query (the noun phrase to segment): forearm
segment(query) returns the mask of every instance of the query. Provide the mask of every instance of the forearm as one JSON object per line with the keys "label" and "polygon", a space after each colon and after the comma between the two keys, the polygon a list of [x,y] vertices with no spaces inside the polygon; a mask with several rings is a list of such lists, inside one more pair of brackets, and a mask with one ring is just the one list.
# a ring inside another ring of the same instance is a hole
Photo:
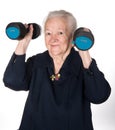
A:
{"label": "forearm", "polygon": [[110,94],[111,90],[110,86],[108,82],[105,78],[103,73],[99,70],[94,59],[93,59],[91,64],[90,65],[88,69],[84,69],[84,79],[85,91],[85,95],[90,102],[97,103],[101,103],[105,101],[106,101]]}
{"label": "forearm", "polygon": [[25,78],[26,71],[25,64],[25,55],[22,55],[18,56],[14,54],[13,55],[9,63],[8,64],[4,73],[3,81],[6,87],[8,87],[14,90],[27,90],[27,82]]}
{"label": "forearm", "polygon": [[26,52],[28,45],[25,44],[27,43],[19,42],[15,50],[15,54],[18,55],[24,55]]}

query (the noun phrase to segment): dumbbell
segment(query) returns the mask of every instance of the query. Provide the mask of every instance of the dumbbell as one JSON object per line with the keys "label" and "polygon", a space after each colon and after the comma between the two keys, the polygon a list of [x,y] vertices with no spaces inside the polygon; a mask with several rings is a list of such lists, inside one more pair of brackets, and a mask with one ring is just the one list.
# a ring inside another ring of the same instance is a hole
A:
{"label": "dumbbell", "polygon": [[25,35],[29,32],[29,28],[30,24],[34,25],[33,26],[33,30],[34,28],[33,33],[32,39],[34,39],[38,37],[41,33],[41,28],[38,24],[34,23],[29,23],[28,26],[28,28],[26,28],[24,24],[20,22],[11,22],[13,23],[9,23],[6,28],[6,34],[8,37],[9,38],[13,40],[18,40],[23,39]]}
{"label": "dumbbell", "polygon": [[82,51],[88,50],[93,46],[94,42],[94,37],[90,29],[84,28],[85,27],[81,27],[77,29],[74,33],[73,40],[73,44],[80,50],[84,50]]}

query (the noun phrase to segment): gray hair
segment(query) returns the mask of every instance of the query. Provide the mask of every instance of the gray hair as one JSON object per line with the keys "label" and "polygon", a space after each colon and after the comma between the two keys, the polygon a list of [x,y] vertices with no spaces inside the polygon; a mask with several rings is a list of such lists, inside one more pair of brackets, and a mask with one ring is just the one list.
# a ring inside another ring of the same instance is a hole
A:
{"label": "gray hair", "polygon": [[56,17],[61,17],[65,19],[68,23],[67,24],[69,28],[70,33],[71,31],[72,36],[75,31],[77,27],[77,22],[75,18],[72,13],[68,12],[64,10],[59,10],[57,11],[58,10],[49,12],[48,16],[46,17],[45,24],[47,21],[48,20],[51,18]]}

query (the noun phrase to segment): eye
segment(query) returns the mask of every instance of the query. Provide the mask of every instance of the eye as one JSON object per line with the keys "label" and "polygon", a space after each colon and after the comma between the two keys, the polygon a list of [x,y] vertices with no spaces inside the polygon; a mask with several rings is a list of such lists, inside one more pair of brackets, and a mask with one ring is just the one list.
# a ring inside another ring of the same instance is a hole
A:
{"label": "eye", "polygon": [[59,33],[59,35],[63,35],[64,34],[61,30]]}
{"label": "eye", "polygon": [[51,35],[51,32],[47,31],[44,33],[49,36]]}
{"label": "eye", "polygon": [[47,32],[46,35],[51,35],[51,33],[49,32]]}

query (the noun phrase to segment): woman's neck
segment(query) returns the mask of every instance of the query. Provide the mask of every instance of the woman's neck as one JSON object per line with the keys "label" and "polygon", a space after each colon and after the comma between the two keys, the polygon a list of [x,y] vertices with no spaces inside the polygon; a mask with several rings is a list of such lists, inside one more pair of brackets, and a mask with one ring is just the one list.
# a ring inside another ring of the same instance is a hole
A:
{"label": "woman's neck", "polygon": [[53,58],[54,66],[54,70],[55,74],[58,74],[61,68],[62,67],[65,60],[69,54],[71,50],[71,48],[67,48],[69,49],[63,54],[51,57]]}
{"label": "woman's neck", "polygon": [[65,59],[62,58],[64,57],[56,57],[53,59],[54,65],[54,70],[55,74],[58,74],[65,60]]}

